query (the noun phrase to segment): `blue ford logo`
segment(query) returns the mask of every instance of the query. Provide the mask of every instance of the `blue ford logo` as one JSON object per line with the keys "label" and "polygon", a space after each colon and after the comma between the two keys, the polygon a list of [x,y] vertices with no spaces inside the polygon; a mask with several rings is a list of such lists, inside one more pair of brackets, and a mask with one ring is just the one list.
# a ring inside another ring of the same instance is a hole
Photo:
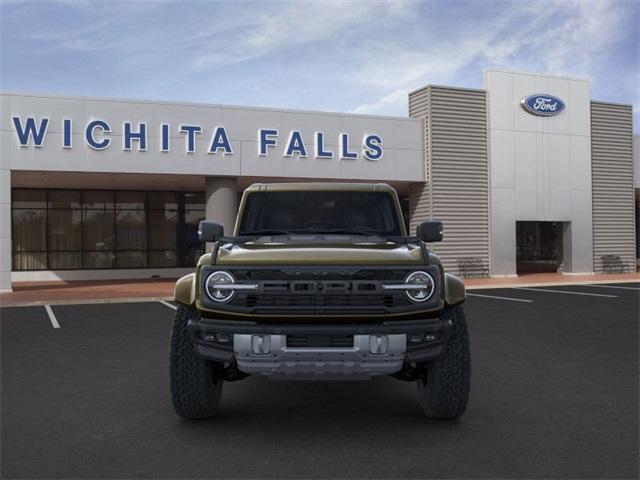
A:
{"label": "blue ford logo", "polygon": [[565,103],[560,99],[552,95],[540,94],[536,94],[523,98],[521,101],[521,106],[528,112],[535,115],[546,116],[552,116],[561,113],[565,108]]}

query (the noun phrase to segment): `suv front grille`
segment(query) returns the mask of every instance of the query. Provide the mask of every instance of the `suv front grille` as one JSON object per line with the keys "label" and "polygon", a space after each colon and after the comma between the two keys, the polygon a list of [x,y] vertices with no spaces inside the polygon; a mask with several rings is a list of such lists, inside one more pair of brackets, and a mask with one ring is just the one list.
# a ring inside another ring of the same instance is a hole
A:
{"label": "suv front grille", "polygon": [[243,282],[256,282],[259,286],[258,291],[237,296],[230,304],[256,312],[272,313],[276,311],[326,311],[362,309],[371,312],[383,312],[391,308],[405,306],[410,304],[402,292],[382,292],[382,282],[401,282],[407,275],[406,270],[384,269],[367,269],[305,270],[292,267],[291,269],[239,270],[233,271],[237,280]]}
{"label": "suv front grille", "polygon": [[[409,300],[402,290],[382,290],[383,283],[401,283],[415,267],[333,267],[292,266],[281,268],[255,267],[225,268],[234,275],[237,283],[254,283],[258,285],[258,289],[251,291],[238,291],[231,301],[223,305],[215,305],[216,308],[256,315],[362,315],[373,314],[377,315],[398,312],[408,312],[431,306],[427,304],[417,304]],[[437,273],[437,266],[425,266],[420,268]],[[433,302],[438,302],[438,297],[434,296]]]}
{"label": "suv front grille", "polygon": [[398,304],[407,304],[397,295],[377,295],[373,296],[341,294],[330,294],[308,295],[292,294],[286,293],[278,295],[247,295],[244,297],[238,297],[234,303],[242,302],[248,308],[262,307],[266,306],[273,307],[338,307],[342,306],[383,307],[392,307]]}

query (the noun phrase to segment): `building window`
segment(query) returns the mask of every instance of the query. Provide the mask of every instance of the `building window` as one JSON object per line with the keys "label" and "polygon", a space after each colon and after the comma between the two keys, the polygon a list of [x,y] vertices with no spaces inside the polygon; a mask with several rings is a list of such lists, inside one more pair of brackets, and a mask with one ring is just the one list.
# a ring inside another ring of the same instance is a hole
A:
{"label": "building window", "polygon": [[82,212],[81,207],[81,196],[79,191],[57,190],[49,192],[48,199],[47,235],[48,251],[48,263],[50,269],[81,269]]}
{"label": "building window", "polygon": [[12,230],[13,270],[42,270],[47,269],[47,209],[46,192],[34,190],[19,190],[13,191],[12,212]]}
{"label": "building window", "polygon": [[115,222],[116,226],[116,256],[115,260],[117,268],[143,268],[147,267],[146,255],[147,245],[146,196],[145,192],[124,192],[116,192]]}
{"label": "building window", "polygon": [[50,270],[178,267],[194,266],[203,251],[203,246],[197,239],[197,223],[204,218],[204,194],[200,192],[163,192],[88,190],[57,190],[12,189],[12,244],[13,270]]}
{"label": "building window", "polygon": [[147,257],[149,267],[175,267],[179,264],[177,252],[178,244],[177,238],[179,233],[179,213],[180,209],[178,195],[173,192],[150,192],[148,195],[148,213],[147,217],[148,233],[148,250]]}

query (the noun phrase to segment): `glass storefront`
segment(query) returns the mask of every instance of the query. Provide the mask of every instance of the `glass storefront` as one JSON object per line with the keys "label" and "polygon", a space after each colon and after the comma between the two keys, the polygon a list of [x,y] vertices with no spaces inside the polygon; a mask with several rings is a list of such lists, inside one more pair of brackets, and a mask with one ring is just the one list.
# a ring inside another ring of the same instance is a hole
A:
{"label": "glass storefront", "polygon": [[203,246],[198,240],[197,233],[198,223],[205,218],[204,192],[40,189],[12,189],[12,259],[14,271],[44,270],[181,267],[193,266],[203,251]]}

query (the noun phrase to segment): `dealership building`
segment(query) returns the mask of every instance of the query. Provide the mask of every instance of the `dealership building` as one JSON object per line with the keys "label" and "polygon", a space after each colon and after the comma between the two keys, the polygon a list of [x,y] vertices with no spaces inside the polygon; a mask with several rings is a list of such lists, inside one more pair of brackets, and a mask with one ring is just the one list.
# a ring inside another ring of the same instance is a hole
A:
{"label": "dealership building", "polygon": [[440,219],[445,225],[445,240],[433,247],[451,271],[457,271],[471,259],[491,276],[511,276],[539,271],[556,271],[566,274],[601,273],[611,263],[634,272],[639,249],[636,234],[640,185],[638,138],[633,136],[631,105],[592,100],[589,80],[549,75],[487,70],[482,90],[429,85],[408,94],[408,118],[157,101],[122,100],[5,93],[0,96],[0,290],[10,290],[12,282],[23,281],[171,277],[190,271],[203,248],[197,240],[197,223],[204,218],[221,222],[229,233],[232,229],[240,195],[247,186],[255,182],[318,181],[386,182],[398,190],[409,229],[425,219]]}

